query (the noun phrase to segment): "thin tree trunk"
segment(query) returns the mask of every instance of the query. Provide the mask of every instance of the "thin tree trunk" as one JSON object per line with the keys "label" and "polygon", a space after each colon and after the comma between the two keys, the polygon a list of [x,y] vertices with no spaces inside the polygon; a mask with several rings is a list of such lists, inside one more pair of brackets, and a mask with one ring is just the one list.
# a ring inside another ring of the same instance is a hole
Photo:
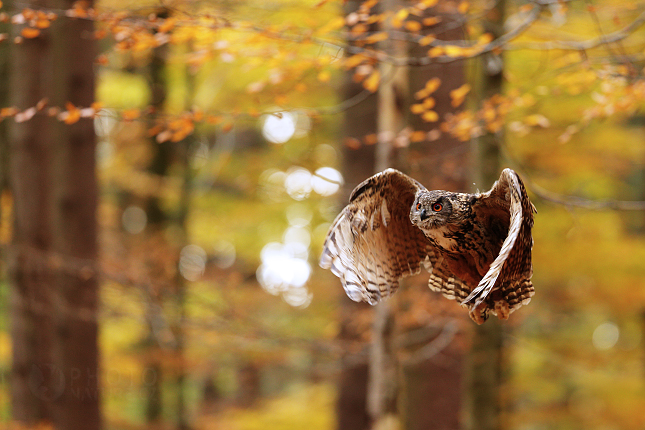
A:
{"label": "thin tree trunk", "polygon": [[[496,318],[490,318],[486,323],[475,327],[467,367],[467,398],[466,428],[474,430],[497,430],[503,428],[500,420],[501,406],[502,363],[504,325]],[[501,168],[500,163],[500,148],[504,138],[503,129],[495,133],[487,133],[475,140],[479,168],[478,181],[480,188],[486,188],[498,179]],[[491,54],[482,58],[479,74],[478,103],[503,91],[503,59],[501,55]],[[495,37],[499,37],[503,32],[505,1],[499,0],[489,13],[484,21],[484,29]]]}
{"label": "thin tree trunk", "polygon": [[[395,296],[378,304],[375,309],[372,333],[369,367],[368,398],[368,411],[373,421],[373,429],[383,430],[400,428],[400,421],[398,403],[400,384],[399,366],[395,338],[397,332],[396,325],[397,302]],[[377,132],[378,140],[376,152],[375,168],[376,173],[392,166],[393,140],[404,127],[405,114],[400,110],[405,104],[404,98],[407,91],[407,69],[384,62],[379,65],[381,82],[378,92]],[[407,42],[389,39],[381,44],[381,50],[391,55],[401,57],[407,54]],[[380,3],[381,12],[390,11],[395,12],[404,6],[400,0],[386,0]],[[391,31],[389,21],[384,22],[381,31]]]}
{"label": "thin tree trunk", "polygon": [[[147,298],[153,302],[148,304],[148,318],[149,324],[147,337],[145,341],[148,358],[145,365],[144,374],[154,376],[150,381],[146,381],[145,388],[146,397],[145,402],[145,417],[148,425],[155,426],[159,425],[163,415],[163,387],[164,373],[161,361],[161,346],[154,327],[155,312],[163,307],[164,297],[167,292],[162,290]],[[153,50],[149,66],[149,82],[151,93],[150,105],[159,113],[163,112],[167,93],[166,60],[168,53],[168,45],[163,45]],[[145,232],[148,239],[155,238],[161,234],[168,220],[165,212],[162,207],[158,195],[148,196],[145,207],[148,222]],[[160,177],[164,177],[170,164],[171,147],[169,142],[157,143],[155,139],[151,137],[149,144],[153,154],[148,169],[148,173]],[[157,260],[158,255],[146,257],[146,263],[152,272],[163,263]],[[162,9],[156,14],[160,18],[168,18],[168,10]]]}

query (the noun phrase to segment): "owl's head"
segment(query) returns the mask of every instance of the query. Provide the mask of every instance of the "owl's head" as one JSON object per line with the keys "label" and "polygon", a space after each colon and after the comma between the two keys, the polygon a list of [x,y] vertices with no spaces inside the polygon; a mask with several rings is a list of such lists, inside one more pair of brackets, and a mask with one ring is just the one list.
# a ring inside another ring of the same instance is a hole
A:
{"label": "owl's head", "polygon": [[412,223],[423,230],[429,230],[443,227],[454,221],[455,214],[454,212],[455,208],[458,204],[453,193],[449,193],[444,191],[429,191],[424,189],[418,191],[410,211],[410,219]]}

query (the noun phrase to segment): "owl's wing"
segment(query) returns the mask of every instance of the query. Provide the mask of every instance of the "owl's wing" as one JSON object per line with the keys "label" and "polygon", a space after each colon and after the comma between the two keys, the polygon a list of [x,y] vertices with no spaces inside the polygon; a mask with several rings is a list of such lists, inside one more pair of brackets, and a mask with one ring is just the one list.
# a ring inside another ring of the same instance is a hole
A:
{"label": "owl's wing", "polygon": [[321,267],[329,269],[339,277],[348,296],[355,301],[364,301],[372,305],[395,292],[400,278],[419,273],[421,263],[430,257],[435,259],[432,246],[421,230],[411,223],[409,215],[417,190],[423,187],[419,182],[396,170],[388,169],[369,178],[355,188],[350,197],[350,201],[333,223],[326,238],[320,262]]}
{"label": "owl's wing", "polygon": [[464,304],[475,300],[474,308],[482,303],[494,288],[503,284],[517,289],[513,294],[511,306],[511,312],[515,308],[527,303],[533,294],[533,289],[530,279],[532,275],[531,250],[533,243],[531,232],[533,224],[533,214],[537,212],[535,208],[529,199],[521,178],[512,170],[507,168],[503,170],[499,179],[488,192],[477,195],[477,199],[473,204],[473,212],[483,225],[501,225],[490,221],[494,218],[509,226],[507,231],[491,232],[492,235],[500,235],[499,240],[503,240],[499,254],[491,264],[489,269],[477,286],[463,302]]}

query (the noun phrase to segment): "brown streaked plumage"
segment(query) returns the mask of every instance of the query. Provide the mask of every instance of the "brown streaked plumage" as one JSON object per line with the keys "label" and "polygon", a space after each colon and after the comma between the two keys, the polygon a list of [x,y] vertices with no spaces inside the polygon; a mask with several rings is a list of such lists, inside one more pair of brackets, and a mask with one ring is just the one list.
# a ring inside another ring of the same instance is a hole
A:
{"label": "brown streaked plumage", "polygon": [[507,319],[514,310],[529,302],[534,293],[531,281],[532,272],[531,253],[533,242],[531,232],[535,210],[518,175],[511,169],[503,170],[499,179],[487,193],[455,193],[439,190],[429,191],[417,181],[394,169],[388,169],[369,178],[354,189],[349,203],[338,216],[328,232],[320,262],[321,267],[329,269],[340,278],[347,295],[353,300],[375,304],[382,298],[394,294],[401,278],[419,273],[422,264],[430,272],[429,287],[450,299],[455,299],[468,308],[471,318],[481,325],[491,312],[501,319]]}

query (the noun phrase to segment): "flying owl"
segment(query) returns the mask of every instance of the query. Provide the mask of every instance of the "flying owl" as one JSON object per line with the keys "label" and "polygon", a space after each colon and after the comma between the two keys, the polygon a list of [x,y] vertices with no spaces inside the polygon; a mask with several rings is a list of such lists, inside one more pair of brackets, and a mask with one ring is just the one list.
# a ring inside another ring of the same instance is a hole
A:
{"label": "flying owl", "polygon": [[396,292],[401,278],[419,273],[422,263],[430,274],[429,287],[468,308],[470,316],[477,324],[482,324],[491,313],[504,320],[518,308],[528,303],[533,295],[531,253],[533,242],[531,233],[535,208],[529,199],[520,177],[509,168],[503,170],[499,179],[488,192],[472,194],[427,189],[417,181],[395,169],[388,169],[367,179],[353,190],[349,203],[337,217],[328,232],[319,265],[339,277],[348,296],[355,301],[364,301],[372,305]]}

